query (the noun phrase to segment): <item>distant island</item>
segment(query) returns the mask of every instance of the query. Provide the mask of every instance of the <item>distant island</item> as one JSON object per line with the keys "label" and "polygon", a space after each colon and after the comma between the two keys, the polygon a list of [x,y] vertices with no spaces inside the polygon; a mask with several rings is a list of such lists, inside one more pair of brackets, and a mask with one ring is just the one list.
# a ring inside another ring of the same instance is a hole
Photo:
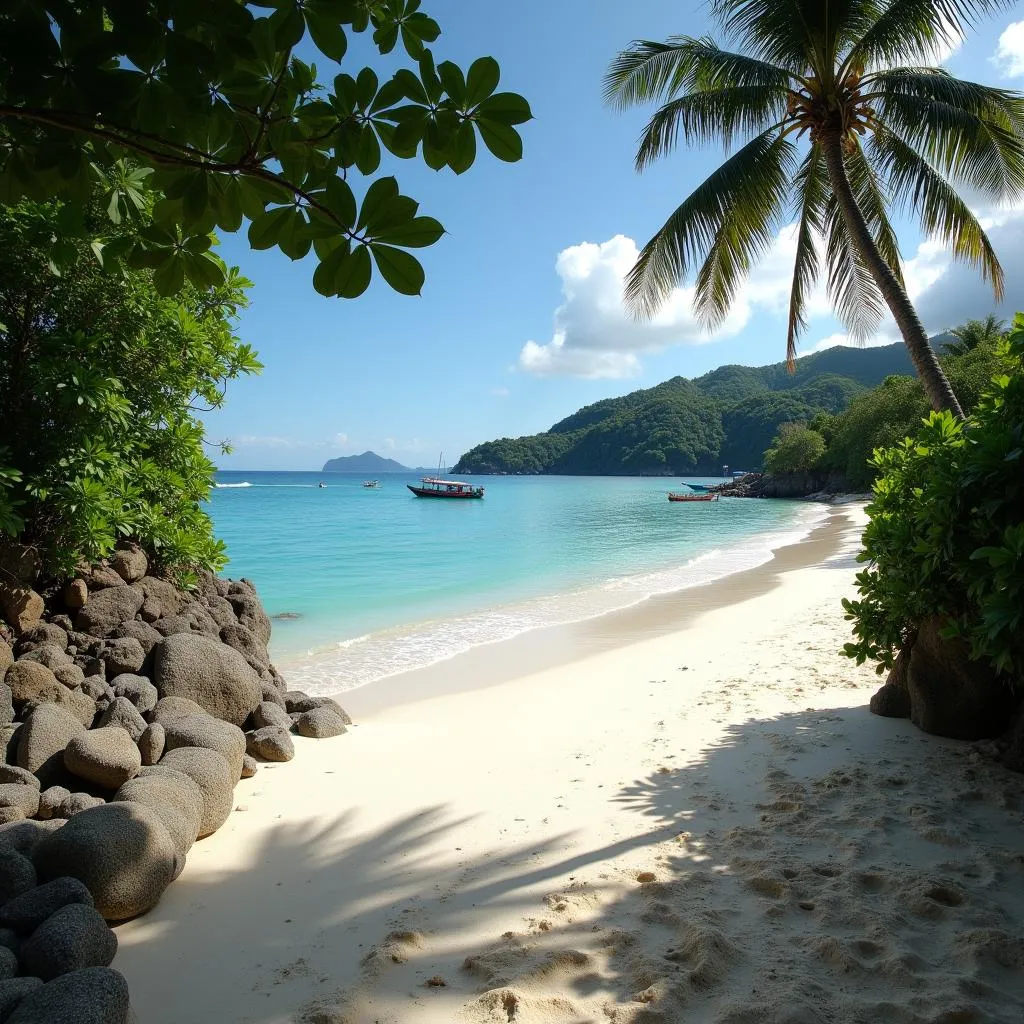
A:
{"label": "distant island", "polygon": [[347,472],[372,474],[379,473],[404,473],[417,472],[413,468],[407,467],[392,459],[385,458],[370,450],[358,455],[346,456],[329,459],[322,468],[322,472]]}
{"label": "distant island", "polygon": [[911,375],[913,371],[905,345],[899,343],[866,349],[835,347],[797,359],[793,374],[783,362],[761,367],[724,366],[693,380],[678,376],[654,387],[590,404],[540,434],[517,438],[503,438],[478,445],[463,455],[452,471],[461,474],[676,475],[719,475],[724,464],[735,470],[760,470],[764,454],[782,422],[810,421],[819,413],[835,414],[844,410],[855,395],[882,382],[889,375]]}

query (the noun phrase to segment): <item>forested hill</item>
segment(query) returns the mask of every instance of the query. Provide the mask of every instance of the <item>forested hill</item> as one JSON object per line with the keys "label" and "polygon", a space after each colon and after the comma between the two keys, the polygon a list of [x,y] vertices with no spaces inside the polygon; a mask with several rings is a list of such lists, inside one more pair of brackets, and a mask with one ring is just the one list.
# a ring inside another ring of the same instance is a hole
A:
{"label": "forested hill", "polygon": [[889,375],[913,373],[905,345],[899,344],[867,349],[836,347],[800,358],[792,375],[783,362],[762,367],[724,366],[693,380],[676,377],[654,387],[588,405],[539,434],[517,438],[504,438],[478,445],[462,456],[453,471],[459,473],[657,475],[717,474],[723,464],[742,469],[757,469],[781,422],[808,421],[819,412],[840,412],[859,391],[875,386]]}

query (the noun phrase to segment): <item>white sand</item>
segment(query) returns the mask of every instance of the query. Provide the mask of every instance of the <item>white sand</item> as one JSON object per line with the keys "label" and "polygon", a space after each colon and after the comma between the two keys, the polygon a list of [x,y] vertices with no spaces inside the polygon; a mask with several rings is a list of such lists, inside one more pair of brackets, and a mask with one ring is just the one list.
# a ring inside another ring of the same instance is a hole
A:
{"label": "white sand", "polygon": [[140,1024],[299,1024],[553,1024],[901,1022],[952,1024],[1024,1022],[1024,777],[1004,772],[971,746],[922,736],[906,722],[874,718],[865,706],[879,679],[834,653],[849,634],[838,600],[853,590],[849,535],[845,555],[783,575],[778,586],[703,615],[681,631],[487,688],[412,703],[373,714],[337,741],[297,741],[297,759],[239,784],[234,815],[219,833],[195,846],[185,871],[150,915],[120,927],[117,966],[127,975]]}

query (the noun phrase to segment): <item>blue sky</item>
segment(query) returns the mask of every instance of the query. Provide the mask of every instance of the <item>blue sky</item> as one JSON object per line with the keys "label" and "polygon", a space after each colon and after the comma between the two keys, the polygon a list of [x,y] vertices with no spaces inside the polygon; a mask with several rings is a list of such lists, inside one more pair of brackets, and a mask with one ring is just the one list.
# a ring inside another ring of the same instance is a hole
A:
{"label": "blue sky", "polygon": [[[434,55],[467,66],[477,55],[494,55],[502,67],[501,88],[521,92],[530,100],[536,119],[522,127],[526,154],[520,164],[503,164],[482,151],[474,168],[459,177],[408,161],[393,161],[402,191],[420,200],[422,212],[439,218],[449,233],[434,247],[419,252],[428,275],[422,297],[399,297],[378,281],[360,300],[323,299],[312,290],[312,259],[292,263],[278,251],[250,252],[243,235],[224,237],[220,253],[255,282],[238,334],[256,347],[266,368],[261,376],[232,384],[225,408],[207,418],[210,440],[231,439],[236,451],[218,462],[229,469],[317,469],[327,458],[371,449],[412,465],[433,465],[442,450],[448,463],[478,441],[539,431],[588,402],[656,383],[677,374],[693,377],[724,363],[764,364],[784,358],[788,257],[785,231],[722,330],[710,339],[695,326],[684,288],[658,322],[640,326],[623,317],[620,279],[641,246],[672,210],[721,160],[721,150],[682,151],[639,177],[632,168],[635,144],[649,111],[615,112],[601,103],[601,79],[611,57],[632,39],[711,32],[704,6],[669,0],[523,0],[512,6],[488,0],[424,0],[424,7],[443,27]],[[927,327],[935,331],[993,308],[991,296],[969,270],[950,265],[945,254],[906,225],[901,237],[910,286]],[[1024,75],[1024,16],[1018,11],[984,24],[945,60],[949,70],[962,77],[1020,87]],[[982,211],[1007,271],[1008,297],[1003,312],[1024,304],[1018,287],[1024,273],[1024,211]],[[842,330],[820,298],[801,351],[842,341]],[[895,340],[884,324],[878,341]]]}

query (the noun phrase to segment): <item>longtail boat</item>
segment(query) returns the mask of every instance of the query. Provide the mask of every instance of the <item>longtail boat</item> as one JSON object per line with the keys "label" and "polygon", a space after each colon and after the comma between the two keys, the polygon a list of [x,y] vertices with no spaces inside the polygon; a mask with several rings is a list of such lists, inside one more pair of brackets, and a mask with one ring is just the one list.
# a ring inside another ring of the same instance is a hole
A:
{"label": "longtail boat", "polygon": [[691,494],[676,492],[668,492],[668,500],[671,502],[706,502],[717,501],[720,496],[716,493],[711,493]]}

